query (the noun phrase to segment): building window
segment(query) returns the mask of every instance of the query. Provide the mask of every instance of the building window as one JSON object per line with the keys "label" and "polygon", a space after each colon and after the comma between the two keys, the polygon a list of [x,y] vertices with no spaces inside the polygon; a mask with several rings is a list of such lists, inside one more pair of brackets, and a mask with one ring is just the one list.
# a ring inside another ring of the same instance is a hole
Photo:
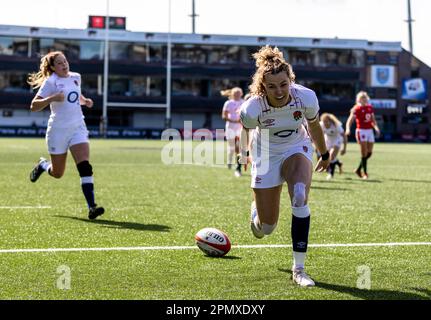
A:
{"label": "building window", "polygon": [[224,79],[211,80],[209,84],[209,96],[212,97],[221,97],[220,92],[220,91],[228,89],[235,87],[241,87],[240,85],[240,81],[237,80],[227,79],[228,78]]}
{"label": "building window", "polygon": [[0,54],[3,55],[27,56],[28,56],[29,44],[29,39],[27,38],[11,37],[0,37]]}
{"label": "building window", "polygon": [[100,41],[89,41],[81,40],[79,44],[80,46],[79,54],[79,58],[82,60],[100,60],[103,58],[104,54],[104,44]]}
{"label": "building window", "polygon": [[125,42],[111,42],[109,47],[110,49],[109,57],[113,60],[125,60],[129,59],[129,48],[132,44]]}
{"label": "building window", "polygon": [[93,74],[83,74],[82,77],[82,86],[81,84],[82,91],[84,95],[100,95],[101,93],[101,88],[98,87],[99,83],[98,79],[99,75]]}
{"label": "building window", "polygon": [[0,91],[4,92],[13,93],[27,93],[30,91],[29,86],[26,82],[28,74],[24,72],[20,72],[14,71],[16,72],[0,72]]}
{"label": "building window", "polygon": [[80,48],[79,41],[75,40],[63,40],[46,38],[42,38],[39,42],[39,52],[42,57],[52,51],[63,51],[66,56],[68,60],[79,60]]}
{"label": "building window", "polygon": [[290,63],[295,66],[304,66],[311,65],[312,60],[311,57],[311,52],[309,51],[295,50],[290,50],[289,53]]}
{"label": "building window", "polygon": [[149,49],[147,45],[145,44],[134,43],[131,47],[131,57],[130,57],[132,61],[141,62],[147,62],[149,58]]}
{"label": "building window", "polygon": [[172,95],[175,96],[199,96],[201,92],[201,89],[200,80],[190,79],[174,79],[172,85]]}

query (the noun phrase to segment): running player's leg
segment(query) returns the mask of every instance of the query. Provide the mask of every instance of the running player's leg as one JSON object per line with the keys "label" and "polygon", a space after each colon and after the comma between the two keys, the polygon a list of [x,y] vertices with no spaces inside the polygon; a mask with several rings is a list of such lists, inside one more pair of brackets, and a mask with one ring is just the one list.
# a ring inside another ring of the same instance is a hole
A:
{"label": "running player's leg", "polygon": [[364,174],[363,178],[366,179],[368,178],[367,163],[369,158],[371,157],[373,149],[373,144],[375,143],[367,141],[369,142],[366,143],[366,149],[363,154],[363,162]]}
{"label": "running player's leg", "polygon": [[314,281],[304,272],[304,267],[308,243],[308,239],[310,223],[310,210],[308,206],[308,196],[310,188],[312,175],[312,162],[302,154],[295,154],[285,160],[282,167],[282,174],[287,182],[292,208],[292,220],[291,231],[293,250],[293,278],[294,282],[302,286],[314,286]]}
{"label": "running player's leg", "polygon": [[235,138],[236,137],[232,136],[232,129],[227,128],[226,134],[227,146],[227,161],[228,169],[232,169],[231,168],[234,162],[233,159],[235,155]]}
{"label": "running player's leg", "polygon": [[43,172],[47,172],[51,176],[58,179],[62,177],[65,171],[67,157],[68,145],[67,141],[69,137],[67,130],[62,131],[61,129],[51,128],[49,127],[47,131],[46,138],[47,147],[50,154],[50,161],[42,157],[41,157],[39,161],[34,167],[30,174],[30,180],[35,183]]}
{"label": "running player's leg", "polygon": [[257,238],[261,238],[265,235],[270,235],[275,229],[277,225],[279,216],[280,196],[282,188],[282,185],[274,187],[261,189],[259,188],[253,188],[254,202],[252,203],[251,214],[251,228],[253,233]]}
{"label": "running player's leg", "polygon": [[356,138],[357,142],[360,146],[361,158],[359,165],[355,171],[354,171],[361,179],[362,177],[362,171],[363,163],[362,159],[363,157],[363,153],[366,152],[366,143],[365,136],[361,137],[361,132],[358,128],[356,131]]}
{"label": "running player's leg", "polygon": [[339,147],[335,145],[333,145],[331,149],[330,147],[330,166],[328,167],[329,169],[329,174],[327,178],[328,179],[332,179],[334,175],[335,171],[335,167],[338,160],[337,158],[339,151]]}
{"label": "running player's leg", "polygon": [[237,133],[238,135],[235,136],[235,152],[236,166],[235,175],[236,177],[240,177],[242,175],[241,171],[240,156],[240,138],[239,133],[241,132],[238,131]]}
{"label": "running player's leg", "polygon": [[89,218],[94,219],[98,216],[104,213],[104,207],[97,207],[97,204],[95,203],[94,190],[94,181],[92,167],[89,161],[89,142],[73,144],[70,149],[75,162],[81,179],[81,183],[82,191],[86,200],[89,210]]}

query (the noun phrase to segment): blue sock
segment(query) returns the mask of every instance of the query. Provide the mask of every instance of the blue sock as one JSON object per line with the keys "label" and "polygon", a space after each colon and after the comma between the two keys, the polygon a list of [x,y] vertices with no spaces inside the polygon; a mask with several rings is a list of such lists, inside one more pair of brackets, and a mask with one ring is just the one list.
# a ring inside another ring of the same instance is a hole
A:
{"label": "blue sock", "polygon": [[300,208],[296,207],[293,208],[293,212],[291,228],[291,235],[292,239],[293,251],[298,252],[307,252],[309,230],[310,226],[310,211],[308,205]]}

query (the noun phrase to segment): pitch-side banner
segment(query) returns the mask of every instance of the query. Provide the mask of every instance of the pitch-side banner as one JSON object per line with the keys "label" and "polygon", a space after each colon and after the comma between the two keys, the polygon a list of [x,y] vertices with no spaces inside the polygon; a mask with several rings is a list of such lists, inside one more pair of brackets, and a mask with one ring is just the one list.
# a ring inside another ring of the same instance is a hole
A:
{"label": "pitch-side banner", "polygon": [[397,108],[397,104],[395,99],[372,99],[368,102],[376,109],[395,109]]}

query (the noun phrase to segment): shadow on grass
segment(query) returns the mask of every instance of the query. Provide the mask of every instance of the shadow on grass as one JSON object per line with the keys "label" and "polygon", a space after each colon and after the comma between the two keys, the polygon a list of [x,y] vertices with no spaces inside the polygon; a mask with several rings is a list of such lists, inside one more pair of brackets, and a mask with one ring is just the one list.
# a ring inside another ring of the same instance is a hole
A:
{"label": "shadow on grass", "polygon": [[314,186],[312,184],[311,189],[322,190],[328,190],[345,191],[351,191],[351,189],[345,188],[330,187],[326,187]]}
{"label": "shadow on grass", "polygon": [[[368,300],[427,300],[431,299],[431,290],[426,289],[422,288],[409,288],[424,294],[422,295],[418,294],[409,292],[393,291],[389,290],[372,290],[361,289],[354,287],[350,287],[346,286],[315,281],[316,288],[321,288],[330,291],[334,291],[350,295],[361,299]],[[292,274],[292,271],[288,269],[279,269],[279,271],[287,273]]]}
{"label": "shadow on grass", "polygon": [[419,183],[426,183],[431,184],[431,180],[420,180],[404,179],[388,179],[389,181],[402,182]]}
{"label": "shadow on grass", "polygon": [[[347,184],[358,183],[365,183],[363,182],[372,183],[381,183],[384,181],[377,179],[362,179],[358,177],[355,174],[345,173],[342,175],[338,175],[336,174],[334,179],[327,181],[329,180],[313,180],[313,184],[314,182],[323,183],[343,183]],[[412,181],[409,182],[413,182],[413,179]],[[389,179],[387,180],[392,180],[390,179]],[[399,181],[404,181],[402,180],[401,180]]]}
{"label": "shadow on grass", "polygon": [[205,255],[205,258],[214,259],[231,260],[239,260],[243,258],[236,256],[227,255],[220,257],[216,257]]}
{"label": "shadow on grass", "polygon": [[141,231],[147,231],[170,232],[171,227],[163,225],[153,224],[145,224],[130,222],[123,222],[108,220],[96,219],[98,220],[91,220],[77,217],[63,216],[58,215],[53,217],[55,217],[73,220],[93,224],[97,224],[107,228],[127,229]]}

